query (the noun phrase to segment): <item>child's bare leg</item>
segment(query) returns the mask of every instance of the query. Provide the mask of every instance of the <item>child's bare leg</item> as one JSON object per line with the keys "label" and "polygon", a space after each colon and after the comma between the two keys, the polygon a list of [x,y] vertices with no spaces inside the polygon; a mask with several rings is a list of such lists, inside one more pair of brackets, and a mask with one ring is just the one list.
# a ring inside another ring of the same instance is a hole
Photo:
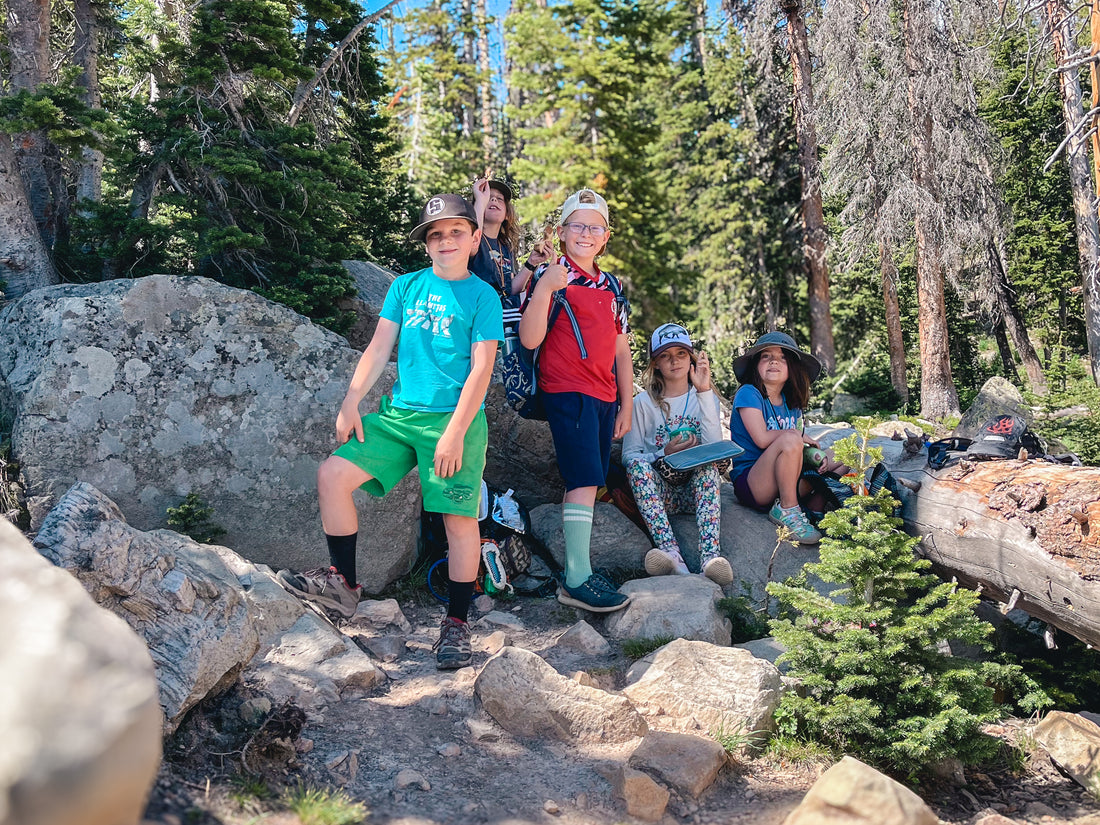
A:
{"label": "child's bare leg", "polygon": [[353,491],[373,477],[351,462],[339,456],[330,456],[320,466],[318,470],[317,482],[322,524],[325,533],[329,535],[345,535],[356,533],[358,529],[357,513],[352,495]]}
{"label": "child's bare leg", "polygon": [[769,445],[750,470],[747,479],[751,491],[756,502],[762,505],[772,500],[778,495],[781,507],[788,508],[798,505],[798,482],[801,475],[803,456],[803,442],[799,433],[793,430],[785,432]]}
{"label": "child's bare leg", "polygon": [[443,518],[448,540],[448,568],[450,580],[458,582],[471,582],[476,579],[480,562],[480,532],[477,518],[444,513]]}
{"label": "child's bare leg", "polygon": [[590,549],[593,513],[597,488],[593,486],[570,489],[566,491],[563,504],[563,527],[566,547],[565,570],[566,584],[570,587],[577,587],[588,579],[592,574]]}

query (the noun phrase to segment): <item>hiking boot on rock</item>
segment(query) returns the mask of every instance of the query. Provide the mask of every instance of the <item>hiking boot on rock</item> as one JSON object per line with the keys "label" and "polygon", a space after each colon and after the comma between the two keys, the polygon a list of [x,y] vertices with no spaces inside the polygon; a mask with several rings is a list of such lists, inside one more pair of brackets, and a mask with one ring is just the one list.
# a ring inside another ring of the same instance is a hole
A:
{"label": "hiking boot on rock", "polygon": [[559,603],[593,612],[611,612],[627,607],[631,598],[611,588],[609,581],[598,574],[592,574],[586,580],[576,587],[570,587],[563,582],[560,586],[557,595]]}
{"label": "hiking boot on rock", "polygon": [[311,601],[346,618],[354,616],[362,591],[361,586],[349,587],[344,576],[337,571],[335,566],[300,572],[285,569],[278,572],[276,579],[283,588],[297,597]]}
{"label": "hiking boot on rock", "polygon": [[701,560],[701,571],[703,575],[720,586],[725,587],[733,582],[733,573],[731,565],[727,559],[716,553],[703,553]]}
{"label": "hiking boot on rock", "polygon": [[806,545],[818,543],[824,535],[811,525],[799,505],[789,508],[781,508],[778,498],[768,514],[769,520],[776,524],[788,528],[793,534],[793,539],[796,543]]}
{"label": "hiking boot on rock", "polygon": [[471,635],[468,623],[450,616],[444,618],[441,624],[439,639],[435,645],[437,669],[457,669],[469,665],[472,659],[471,646]]}
{"label": "hiking boot on rock", "polygon": [[645,555],[644,566],[647,573],[652,576],[675,574],[680,575],[688,575],[690,572],[679,551],[675,549],[669,550],[654,548]]}

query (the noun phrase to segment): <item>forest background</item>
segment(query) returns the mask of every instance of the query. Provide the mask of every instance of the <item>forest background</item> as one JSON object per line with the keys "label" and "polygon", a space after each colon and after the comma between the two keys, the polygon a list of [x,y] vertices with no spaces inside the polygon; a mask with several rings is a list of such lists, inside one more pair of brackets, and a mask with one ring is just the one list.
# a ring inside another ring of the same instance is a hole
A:
{"label": "forest background", "polygon": [[[278,300],[339,332],[347,328],[353,283],[339,261],[365,258],[402,272],[424,265],[423,252],[404,240],[422,201],[434,191],[464,191],[486,169],[513,182],[528,245],[539,238],[567,193],[587,185],[607,196],[614,233],[602,266],[622,276],[632,302],[636,354],[644,358],[646,332],[670,318],[684,321],[711,353],[721,388],[734,390],[731,357],[763,331],[780,327],[811,347],[830,369],[814,398],[827,409],[838,391],[863,396],[873,408],[950,420],[990,375],[1005,375],[1047,408],[1083,403],[1100,420],[1100,352],[1094,55],[1100,0],[1073,6],[1066,0],[740,0],[668,2],[512,0],[443,0],[363,5],[351,0],[200,0],[6,0],[0,112],[0,274],[9,300],[37,286],[164,273],[204,275]],[[1067,432],[1071,448],[1100,460],[1099,426]]]}

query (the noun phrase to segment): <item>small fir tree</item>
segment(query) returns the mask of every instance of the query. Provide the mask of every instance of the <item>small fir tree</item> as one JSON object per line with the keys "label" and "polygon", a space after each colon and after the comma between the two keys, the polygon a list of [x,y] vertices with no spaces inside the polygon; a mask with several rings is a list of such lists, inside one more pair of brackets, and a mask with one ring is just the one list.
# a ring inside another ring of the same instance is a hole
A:
{"label": "small fir tree", "polygon": [[777,713],[790,734],[851,754],[898,774],[917,775],[933,761],[954,757],[971,764],[990,757],[997,747],[995,741],[981,732],[982,725],[1002,718],[1006,709],[995,700],[995,688],[1021,685],[1031,688],[1018,704],[1031,712],[1047,701],[1017,666],[972,661],[941,652],[948,639],[989,649],[988,637],[993,628],[975,617],[978,594],[927,573],[930,563],[914,554],[919,539],[905,534],[893,513],[897,503],[887,490],[868,496],[862,481],[867,464],[881,459],[881,451],[866,448],[867,432],[833,445],[838,458],[859,470],[850,478],[857,493],[821,521],[827,536],[820,543],[820,563],[805,565],[806,572],[840,586],[825,597],[801,581],[769,584],[767,588],[795,618],[772,622],[773,635],[787,648],[783,659],[805,688],[803,697],[788,691]]}

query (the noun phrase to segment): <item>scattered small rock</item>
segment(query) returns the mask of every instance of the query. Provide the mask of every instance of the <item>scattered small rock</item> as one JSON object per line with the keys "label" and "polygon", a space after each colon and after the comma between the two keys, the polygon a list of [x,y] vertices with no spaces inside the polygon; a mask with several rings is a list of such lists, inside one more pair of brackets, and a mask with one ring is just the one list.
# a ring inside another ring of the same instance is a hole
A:
{"label": "scattered small rock", "polygon": [[480,613],[487,613],[493,610],[495,606],[495,600],[490,596],[483,594],[477,597],[474,601],[474,608]]}
{"label": "scattered small rock", "polygon": [[260,723],[271,713],[272,707],[271,701],[265,697],[256,697],[244,701],[238,708],[238,715],[241,720],[249,725],[255,725]]}
{"label": "scattered small rock", "polygon": [[472,738],[476,741],[485,742],[495,742],[500,740],[500,732],[492,723],[485,720],[474,718],[469,718],[465,721]]}
{"label": "scattered small rock", "polygon": [[395,599],[365,600],[360,602],[353,617],[348,624],[353,627],[361,627],[366,625],[380,631],[389,627],[395,627],[405,634],[411,631],[411,626],[400,607]]}
{"label": "scattered small rock", "polygon": [[507,636],[503,631],[498,630],[490,634],[481,640],[479,647],[491,656],[498,652],[507,645],[508,641]]}
{"label": "scattered small rock", "polygon": [[524,626],[521,620],[517,617],[509,613],[505,613],[497,610],[493,610],[480,618],[479,623],[504,627],[516,630],[523,630]]}
{"label": "scattered small rock", "polygon": [[399,790],[405,790],[411,788],[417,788],[423,791],[429,791],[432,787],[425,777],[417,771],[412,769],[403,769],[398,774],[395,780],[395,787]]}
{"label": "scattered small rock", "polygon": [[558,804],[553,800],[546,800],[543,806],[543,810],[547,813],[554,815],[560,814],[561,810]]}
{"label": "scattered small rock", "polygon": [[460,756],[462,752],[460,746],[454,743],[446,743],[437,748],[437,754],[446,758],[454,758]]}
{"label": "scattered small rock", "polygon": [[596,656],[606,655],[610,650],[610,643],[584,620],[578,622],[564,632],[558,639],[556,643],[557,647],[587,655]]}
{"label": "scattered small rock", "polygon": [[362,643],[372,655],[383,662],[390,663],[396,661],[404,655],[407,647],[407,642],[404,636],[383,636],[364,639]]}

